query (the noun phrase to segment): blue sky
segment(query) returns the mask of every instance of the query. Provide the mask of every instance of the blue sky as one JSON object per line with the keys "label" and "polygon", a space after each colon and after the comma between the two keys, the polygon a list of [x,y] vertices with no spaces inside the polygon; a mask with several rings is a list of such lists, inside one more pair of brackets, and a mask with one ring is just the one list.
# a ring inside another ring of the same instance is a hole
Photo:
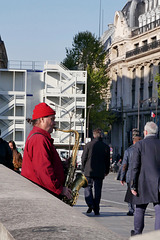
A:
{"label": "blue sky", "polygon": [[[73,38],[78,32],[89,31],[93,33],[97,36],[99,36],[99,22],[100,0],[6,0],[1,2],[0,25],[0,34],[2,39],[5,43],[6,48],[9,60],[20,60],[43,61],[48,60],[63,61],[66,53],[65,48],[69,48],[72,46]],[[103,14],[103,30],[105,31],[108,27],[108,23],[113,23],[115,11],[122,9],[127,2],[127,0],[101,0],[101,7]],[[102,32],[102,23],[101,25],[101,34]]]}

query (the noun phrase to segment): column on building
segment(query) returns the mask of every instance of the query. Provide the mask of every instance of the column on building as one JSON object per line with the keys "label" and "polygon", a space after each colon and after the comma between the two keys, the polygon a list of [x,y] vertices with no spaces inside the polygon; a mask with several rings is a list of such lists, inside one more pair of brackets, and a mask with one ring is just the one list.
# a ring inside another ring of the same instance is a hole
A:
{"label": "column on building", "polygon": [[141,124],[139,124],[141,120],[141,116],[139,115],[138,117],[139,112],[138,114],[138,110],[140,109],[140,96],[141,98],[140,94],[141,80],[141,72],[142,74],[141,69],[142,66],[141,65],[137,65],[136,67],[135,65],[136,71],[136,93],[135,98],[136,98],[135,102],[136,108],[137,113],[135,114],[136,116],[136,120],[135,118],[136,122],[136,125],[138,129],[140,125]]}
{"label": "column on building", "polygon": [[129,96],[129,108],[132,108],[132,82],[133,68],[132,67],[128,67],[128,78],[129,92],[130,93]]}
{"label": "column on building", "polygon": [[156,19],[156,15],[155,11],[152,11],[151,14],[151,22],[154,22]]}
{"label": "column on building", "polygon": [[148,89],[149,75],[149,64],[148,63],[144,63],[144,99],[147,99],[148,97]]}
{"label": "column on building", "polygon": [[121,108],[121,104],[122,92],[122,78],[121,71],[122,70],[118,69],[117,74],[117,107]]}
{"label": "column on building", "polygon": [[156,20],[160,19],[160,10],[157,6],[155,13],[156,11]]}
{"label": "column on building", "polygon": [[141,14],[138,19],[139,23],[139,27],[142,27],[143,25],[143,16]]}
{"label": "column on building", "polygon": [[156,8],[158,4],[158,0],[154,0],[154,8]]}
{"label": "column on building", "polygon": [[145,13],[147,13],[149,8],[149,4],[148,0],[145,0]]}
{"label": "column on building", "polygon": [[149,0],[149,11],[151,11],[153,7],[153,0]]}
{"label": "column on building", "polygon": [[146,20],[148,25],[151,21],[151,13],[149,11],[146,15]]}
{"label": "column on building", "polygon": [[140,67],[141,66],[135,66],[136,72],[136,84],[135,99],[135,104],[138,108],[138,102],[140,98],[140,78],[141,76],[140,72],[141,74]]}
{"label": "column on building", "polygon": [[124,108],[127,107],[125,108],[130,108],[131,106],[131,80],[130,69],[128,69],[127,65],[123,65],[122,68],[122,77],[123,81],[122,90],[123,101],[125,105],[124,104]]}
{"label": "column on building", "polygon": [[112,94],[111,98],[112,102],[112,108],[118,107],[117,106],[117,71],[116,70],[112,68],[111,70],[111,74],[110,77],[112,80]]}
{"label": "column on building", "polygon": [[122,87],[123,91],[122,90],[123,102],[123,132],[124,138],[123,136],[124,142],[123,147],[124,147],[123,151],[124,150],[128,147],[128,143],[130,143],[129,137],[130,135],[130,124],[126,110],[131,108],[131,81],[130,70],[127,65],[123,65],[122,68],[122,83],[123,83]]}

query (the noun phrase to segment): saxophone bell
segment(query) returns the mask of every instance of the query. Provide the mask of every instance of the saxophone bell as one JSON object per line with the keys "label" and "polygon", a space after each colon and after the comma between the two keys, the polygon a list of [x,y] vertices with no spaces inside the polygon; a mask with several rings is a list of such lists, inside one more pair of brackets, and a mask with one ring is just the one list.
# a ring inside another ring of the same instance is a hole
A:
{"label": "saxophone bell", "polygon": [[88,182],[85,176],[83,176],[85,175],[81,173],[77,173],[76,177],[72,184],[71,188],[72,192],[72,197],[73,198],[69,199],[65,197],[64,196],[63,201],[71,206],[74,206],[76,203],[78,199],[79,195],[79,191],[82,186],[84,188],[88,186]]}
{"label": "saxophone bell", "polygon": [[71,189],[72,191],[72,198],[70,199],[64,196],[62,199],[63,201],[71,206],[75,205],[77,201],[79,195],[79,191],[81,187],[86,188],[88,184],[88,182],[85,176],[81,172],[76,174],[76,163],[77,153],[79,146],[79,133],[75,130],[66,130],[56,129],[59,131],[70,133],[72,133],[71,132],[75,134],[75,143],[72,149],[72,155],[70,161],[69,166],[66,177],[65,183],[65,187],[67,187]]}

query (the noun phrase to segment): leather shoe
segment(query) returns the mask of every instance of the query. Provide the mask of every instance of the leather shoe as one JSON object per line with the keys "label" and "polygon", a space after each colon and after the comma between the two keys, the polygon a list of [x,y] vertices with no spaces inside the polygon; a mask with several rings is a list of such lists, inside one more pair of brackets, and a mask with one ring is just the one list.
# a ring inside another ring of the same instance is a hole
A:
{"label": "leather shoe", "polygon": [[131,236],[135,236],[136,235],[134,230],[131,230]]}
{"label": "leather shoe", "polygon": [[127,211],[127,216],[133,216],[135,214],[133,212],[129,211],[128,213]]}
{"label": "leather shoe", "polygon": [[100,215],[99,211],[95,211],[95,213],[94,211],[95,215]]}
{"label": "leather shoe", "polygon": [[91,213],[93,209],[92,207],[89,207],[86,213]]}

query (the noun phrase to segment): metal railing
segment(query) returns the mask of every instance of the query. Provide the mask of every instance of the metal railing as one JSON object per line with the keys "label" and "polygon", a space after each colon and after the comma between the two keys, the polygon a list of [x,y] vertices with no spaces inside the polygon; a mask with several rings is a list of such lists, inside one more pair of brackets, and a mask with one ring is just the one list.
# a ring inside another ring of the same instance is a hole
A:
{"label": "metal railing", "polygon": [[8,106],[10,102],[11,103],[14,99],[14,96],[11,96],[13,97],[9,97],[11,98],[6,100],[8,101],[2,103],[1,105],[0,103],[0,107],[1,111],[6,105],[6,109],[7,109],[10,107]]}
{"label": "metal railing", "polygon": [[1,133],[2,133],[8,129],[9,129],[9,127],[13,125],[14,122],[12,120],[8,125],[1,128]]}
{"label": "metal railing", "polygon": [[153,41],[152,43],[143,45],[142,47],[138,47],[133,50],[126,52],[126,58],[127,58],[143,53],[154,49],[160,47],[160,40],[156,40],[158,41]]}
{"label": "metal railing", "polygon": [[132,31],[132,37],[136,36],[140,34],[148,31],[159,26],[160,26],[160,19],[156,20],[155,21],[145,25]]}
{"label": "metal railing", "polygon": [[44,63],[46,62],[42,61],[25,61],[15,60],[12,60],[8,61],[8,69],[14,69],[29,70],[35,71],[36,70],[43,70],[44,68]]}

